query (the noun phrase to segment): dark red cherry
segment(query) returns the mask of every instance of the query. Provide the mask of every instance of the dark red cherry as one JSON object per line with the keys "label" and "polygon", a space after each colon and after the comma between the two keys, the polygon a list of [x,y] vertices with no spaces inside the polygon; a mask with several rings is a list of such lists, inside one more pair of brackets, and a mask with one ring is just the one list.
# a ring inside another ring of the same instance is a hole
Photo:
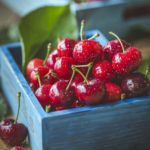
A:
{"label": "dark red cherry", "polygon": [[142,57],[141,53],[137,48],[133,47],[128,47],[130,48],[126,49],[126,51],[119,53],[118,53],[115,55],[114,56],[112,60],[112,64],[113,68],[115,71],[117,73],[121,75],[126,75],[136,70],[140,65],[142,61]]}
{"label": "dark red cherry", "polygon": [[72,57],[72,55],[73,49],[75,45],[77,42],[78,41],[68,38],[66,38],[62,40],[58,43],[57,49],[59,58],[60,57]]}
{"label": "dark red cherry", "polygon": [[55,50],[50,54],[49,55],[46,63],[46,67],[47,66],[52,69],[54,69],[54,65],[58,57],[58,53],[57,50]]}
{"label": "dark red cherry", "polygon": [[[113,40],[109,41],[103,49],[105,59],[109,60],[110,62],[112,60],[113,56],[117,54],[118,53],[123,51],[119,40],[115,39],[117,40]],[[129,45],[126,41],[122,40],[121,41],[125,49],[129,47]]]}
{"label": "dark red cherry", "polygon": [[76,62],[80,64],[86,64],[90,62],[94,62],[99,59],[101,59],[101,58],[103,54],[102,46],[96,41],[94,40],[83,40],[79,42],[75,45],[73,52],[73,57]]}
{"label": "dark red cherry", "polygon": [[97,78],[105,82],[107,82],[111,81],[114,76],[114,72],[112,66],[112,65],[109,61],[105,60],[103,61],[101,61],[95,64],[93,68],[92,72],[95,78]]}
{"label": "dark red cherry", "polygon": [[28,64],[26,68],[26,75],[28,79],[30,79],[30,75],[32,71],[36,68],[40,66],[42,66],[43,62],[43,60],[38,58],[35,58],[31,60]]}
{"label": "dark red cherry", "polygon": [[76,87],[76,95],[79,100],[80,101],[82,102],[80,103],[84,103],[88,105],[93,105],[101,103],[104,97],[105,93],[105,88],[103,82],[102,82],[98,79],[92,79],[86,83],[84,82],[79,83]]}
{"label": "dark red cherry", "polygon": [[148,92],[150,88],[150,82],[148,78],[143,74],[139,73],[133,73],[129,75],[124,78],[122,82],[121,87],[123,91],[126,95],[126,96],[130,98],[131,97],[137,97],[144,96],[148,95]]}
{"label": "dark red cherry", "polygon": [[49,93],[51,104],[54,108],[61,107],[61,106],[67,108],[71,106],[74,100],[74,92],[70,87],[67,91],[66,89],[68,84],[68,81],[66,80],[60,80],[58,81],[54,84],[52,86]]}
{"label": "dark red cherry", "polygon": [[111,82],[105,84],[106,91],[105,98],[105,102],[109,102],[107,103],[111,102],[114,102],[120,100],[121,100],[121,96],[122,92],[121,88],[117,85],[113,83],[109,83]]}
{"label": "dark red cherry", "polygon": [[52,85],[48,84],[44,84],[38,88],[35,93],[35,95],[40,103],[43,107],[45,109],[46,106],[49,105],[50,105],[50,101],[49,92]]}
{"label": "dark red cherry", "polygon": [[70,79],[72,72],[71,66],[74,64],[75,64],[75,63],[72,57],[62,57],[58,59],[57,60],[54,66],[54,70],[57,74],[59,77],[60,78],[66,79]]}

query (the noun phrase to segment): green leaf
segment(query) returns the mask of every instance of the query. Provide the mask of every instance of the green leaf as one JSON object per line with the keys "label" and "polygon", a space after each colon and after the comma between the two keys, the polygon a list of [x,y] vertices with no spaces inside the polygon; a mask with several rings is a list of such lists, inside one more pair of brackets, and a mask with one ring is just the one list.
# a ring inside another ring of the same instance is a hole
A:
{"label": "green leaf", "polygon": [[45,57],[47,48],[46,49],[48,42],[52,43],[52,48],[56,48],[57,41],[58,37],[64,37],[77,38],[77,25],[75,17],[71,12],[68,4],[64,6],[49,6],[40,8],[36,10],[35,10],[22,18],[19,26],[20,36],[21,34],[22,48],[22,66],[24,71],[27,64],[30,60],[36,56],[37,57]]}

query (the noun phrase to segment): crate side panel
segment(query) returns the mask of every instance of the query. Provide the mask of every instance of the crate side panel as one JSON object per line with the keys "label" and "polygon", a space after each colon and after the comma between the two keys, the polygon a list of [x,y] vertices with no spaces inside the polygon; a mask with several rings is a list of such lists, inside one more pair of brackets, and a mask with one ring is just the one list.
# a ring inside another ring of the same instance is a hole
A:
{"label": "crate side panel", "polygon": [[67,150],[65,149],[74,150],[81,150],[85,149],[90,150],[120,150],[132,150],[134,149],[139,150],[143,149],[144,150],[150,150],[150,145],[149,141],[150,137],[150,101],[138,102],[120,106],[121,105],[108,107],[105,109],[94,109],[90,111],[79,113],[62,116],[43,120],[43,133],[44,149],[49,150],[60,150],[58,149]]}
{"label": "crate side panel", "polygon": [[[5,48],[5,50],[1,49],[0,55],[1,63],[1,84],[4,94],[7,98],[8,102],[11,107],[14,114],[16,115],[17,111],[18,104],[17,101],[17,97],[16,95],[19,90],[22,94],[21,99],[21,106],[20,110],[19,119],[18,121],[24,123],[27,128],[28,128],[29,134],[29,138],[31,146],[33,150],[42,150],[41,144],[42,146],[42,142],[41,135],[42,137],[41,128],[41,120],[39,116],[39,115],[31,103],[30,96],[29,98],[30,93],[29,92],[31,91],[26,92],[25,85],[23,86],[21,85],[25,83],[21,83],[17,75],[20,74],[20,73],[14,64],[13,60],[12,58],[10,63],[10,59],[8,59],[8,58],[10,54]],[[38,139],[38,143],[37,141]]]}

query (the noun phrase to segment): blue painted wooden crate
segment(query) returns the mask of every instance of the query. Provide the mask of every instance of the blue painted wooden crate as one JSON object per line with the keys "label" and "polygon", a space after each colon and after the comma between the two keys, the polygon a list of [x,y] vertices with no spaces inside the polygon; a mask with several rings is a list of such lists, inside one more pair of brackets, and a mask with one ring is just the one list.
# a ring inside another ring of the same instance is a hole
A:
{"label": "blue painted wooden crate", "polygon": [[[32,150],[84,150],[82,149],[91,150],[150,150],[150,141],[149,143],[150,135],[150,97],[136,98],[128,99],[121,102],[96,106],[88,106],[60,111],[47,113],[45,112],[38,102],[17,64],[20,64],[21,48],[19,43],[5,45],[0,47],[0,84],[3,91],[6,96],[14,114],[16,114],[17,108],[17,99],[16,94],[18,91],[22,91],[21,104],[21,109],[19,119],[19,121],[23,123],[28,127],[29,133],[29,139]],[[96,39],[104,45],[107,41],[103,35]],[[88,35],[93,34],[93,32],[87,32]]]}

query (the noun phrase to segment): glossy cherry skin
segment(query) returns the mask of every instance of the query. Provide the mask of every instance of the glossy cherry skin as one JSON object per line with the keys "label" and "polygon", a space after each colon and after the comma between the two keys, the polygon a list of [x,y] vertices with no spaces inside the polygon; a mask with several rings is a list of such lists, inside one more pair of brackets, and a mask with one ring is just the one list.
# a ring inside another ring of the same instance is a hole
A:
{"label": "glossy cherry skin", "polygon": [[46,66],[40,66],[38,67],[34,70],[32,71],[30,77],[30,82],[33,84],[31,85],[35,87],[33,88],[38,88],[39,87],[39,83],[37,78],[36,73],[38,73],[42,84],[52,84],[56,82],[57,81],[56,77],[55,77],[50,73],[53,71]]}
{"label": "glossy cherry skin", "polygon": [[83,82],[83,78],[80,74],[76,74],[76,75],[74,79],[71,84],[71,88],[75,90],[75,89],[77,85],[78,84],[82,82]]}
{"label": "glossy cherry skin", "polygon": [[72,72],[71,65],[75,64],[75,63],[72,57],[63,57],[59,58],[56,62],[54,66],[54,70],[57,74],[59,78],[66,79],[70,79],[70,78],[72,74]]}
{"label": "glossy cherry skin", "polygon": [[121,100],[121,96],[122,92],[121,88],[117,85],[113,83],[109,83],[111,82],[105,84],[106,91],[105,98],[105,102],[109,102],[107,103],[111,102],[114,102],[120,100]]}
{"label": "glossy cherry skin", "polygon": [[112,65],[109,61],[105,60],[103,61],[101,61],[95,64],[92,70],[92,72],[95,78],[97,78],[105,82],[107,82],[111,81],[114,76],[114,72],[112,66]]}
{"label": "glossy cherry skin", "polygon": [[105,88],[103,83],[98,79],[92,79],[87,83],[83,83],[85,82],[80,83],[76,86],[76,90],[75,90],[77,98],[78,98],[81,103],[84,103],[88,105],[95,105],[101,103],[104,97],[105,93]]}
{"label": "glossy cherry skin", "polygon": [[26,75],[28,79],[30,79],[30,75],[33,70],[39,66],[42,66],[43,64],[43,60],[38,58],[35,58],[31,60],[28,64],[26,68]]}
{"label": "glossy cherry skin", "polygon": [[49,55],[49,56],[47,60],[46,65],[47,66],[52,69],[54,69],[54,65],[58,57],[58,52],[59,51],[55,50],[50,54]]}
{"label": "glossy cherry skin", "polygon": [[57,49],[59,58],[60,57],[72,57],[72,55],[73,49],[75,45],[77,42],[76,40],[68,38],[66,38],[62,40],[58,43]]}
{"label": "glossy cherry skin", "polygon": [[101,59],[103,52],[102,47],[97,41],[93,40],[83,40],[79,42],[75,45],[73,52],[73,57],[76,62],[80,64],[86,64],[90,62],[94,62],[99,59]]}
{"label": "glossy cherry skin", "polygon": [[11,149],[12,150],[26,150],[22,147],[20,146],[16,146]]}
{"label": "glossy cherry skin", "polygon": [[40,103],[43,107],[44,108],[48,105],[50,105],[50,101],[49,92],[52,85],[50,84],[44,84],[36,90],[35,95]]}
{"label": "glossy cherry skin", "polygon": [[142,60],[142,56],[140,51],[136,48],[134,47],[130,47],[123,53],[118,53],[113,57],[112,64],[113,68],[115,71],[117,73],[121,75],[126,75],[132,72],[137,69],[138,69],[138,68],[140,65]]}
{"label": "glossy cherry skin", "polygon": [[[123,52],[120,42],[117,40],[112,40],[110,41],[109,41],[103,49],[105,59],[109,60],[110,62],[112,60],[113,56],[117,54],[118,53]],[[122,43],[125,49],[127,49],[129,46],[129,44],[123,40],[121,40]]]}
{"label": "glossy cherry skin", "polygon": [[145,96],[147,95],[149,90],[150,90],[150,82],[148,78],[143,74],[139,73],[133,73],[125,77],[121,84],[121,87],[123,91],[126,95],[126,96],[130,98],[132,97],[136,97]]}
{"label": "glossy cherry skin", "polygon": [[68,81],[66,80],[60,80],[58,81],[54,84],[52,86],[49,93],[51,104],[54,108],[57,108],[62,106],[63,107],[67,108],[71,106],[74,100],[74,92],[70,87],[67,91],[66,88],[68,84]]}
{"label": "glossy cherry skin", "polygon": [[17,145],[21,145],[23,141],[24,141],[27,136],[28,132],[27,129],[24,125],[20,123],[16,123],[15,125],[14,120],[10,119],[6,119],[0,122],[0,138],[6,143],[13,146]]}

